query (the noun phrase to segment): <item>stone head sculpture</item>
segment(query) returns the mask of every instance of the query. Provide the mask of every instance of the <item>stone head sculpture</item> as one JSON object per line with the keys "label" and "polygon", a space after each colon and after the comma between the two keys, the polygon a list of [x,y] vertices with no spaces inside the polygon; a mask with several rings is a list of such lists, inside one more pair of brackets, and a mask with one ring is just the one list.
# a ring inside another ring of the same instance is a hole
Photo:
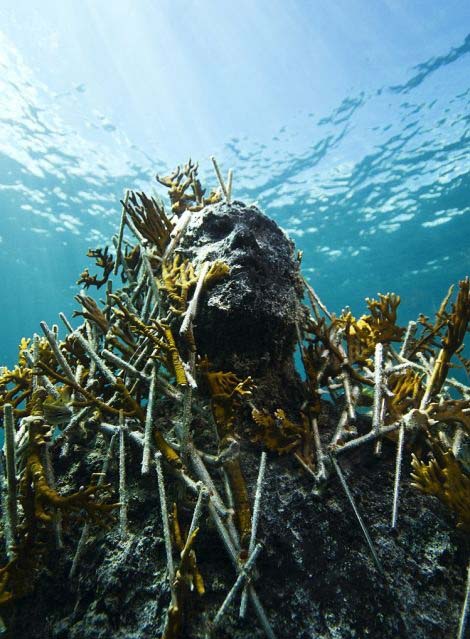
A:
{"label": "stone head sculpture", "polygon": [[292,359],[296,337],[296,322],[302,312],[301,300],[302,286],[299,274],[299,264],[294,255],[294,246],[275,222],[267,217],[255,205],[249,206],[239,201],[228,204],[223,202],[208,206],[193,215],[177,251],[196,265],[206,261],[222,260],[230,266],[230,274],[208,290],[203,303],[199,307],[195,330],[198,352],[207,355],[216,366],[245,374],[262,375],[272,367],[281,368]]}

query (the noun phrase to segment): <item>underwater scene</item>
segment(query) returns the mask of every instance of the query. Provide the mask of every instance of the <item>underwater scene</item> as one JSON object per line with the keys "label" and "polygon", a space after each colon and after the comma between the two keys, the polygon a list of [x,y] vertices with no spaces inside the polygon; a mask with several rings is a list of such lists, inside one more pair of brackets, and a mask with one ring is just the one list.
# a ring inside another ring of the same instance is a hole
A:
{"label": "underwater scene", "polygon": [[365,0],[311,1],[119,0],[112,2],[0,0],[0,245],[2,305],[0,355],[0,635],[9,639],[323,639],[470,638],[470,6],[461,0]]}

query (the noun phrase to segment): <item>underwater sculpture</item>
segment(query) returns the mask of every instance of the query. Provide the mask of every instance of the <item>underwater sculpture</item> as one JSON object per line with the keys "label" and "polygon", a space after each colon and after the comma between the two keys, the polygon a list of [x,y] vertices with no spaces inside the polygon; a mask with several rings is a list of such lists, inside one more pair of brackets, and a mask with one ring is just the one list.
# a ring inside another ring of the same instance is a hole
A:
{"label": "underwater sculpture", "polygon": [[[21,341],[16,369],[2,371],[0,387],[6,443],[2,508],[6,557],[0,572],[0,600],[7,633],[14,638],[161,637],[426,637],[464,635],[466,610],[463,600],[470,504],[468,465],[470,389],[448,373],[454,360],[469,370],[461,349],[470,318],[469,281],[463,280],[453,304],[450,290],[432,323],[424,317],[404,328],[397,325],[398,296],[389,293],[367,301],[368,313],[357,319],[347,310],[337,317],[330,313],[300,276],[300,258],[280,229],[257,209],[231,199],[231,176],[226,184],[217,169],[221,191],[205,195],[192,162],[159,181],[169,190],[171,213],[159,201],[142,193],[127,193],[114,258],[106,248],[88,252],[104,274],[82,273],[79,281],[88,289],[106,287],[102,304],[83,292],[76,297],[84,323],[75,329],[64,315],[65,338],[42,322],[43,336]],[[413,489],[400,473],[412,455]],[[293,357],[299,347],[304,373],[296,372]],[[123,287],[111,285],[111,273],[122,275]]]}

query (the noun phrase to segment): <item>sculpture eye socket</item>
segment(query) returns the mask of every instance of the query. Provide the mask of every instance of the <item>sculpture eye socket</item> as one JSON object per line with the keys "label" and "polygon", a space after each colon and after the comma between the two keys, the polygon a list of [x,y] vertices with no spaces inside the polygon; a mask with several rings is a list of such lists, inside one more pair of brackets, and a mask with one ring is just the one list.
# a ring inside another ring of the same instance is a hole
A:
{"label": "sculpture eye socket", "polygon": [[222,239],[227,236],[233,231],[234,225],[233,221],[231,220],[229,216],[225,216],[219,217],[213,219],[208,227],[207,233],[211,240],[217,241]]}

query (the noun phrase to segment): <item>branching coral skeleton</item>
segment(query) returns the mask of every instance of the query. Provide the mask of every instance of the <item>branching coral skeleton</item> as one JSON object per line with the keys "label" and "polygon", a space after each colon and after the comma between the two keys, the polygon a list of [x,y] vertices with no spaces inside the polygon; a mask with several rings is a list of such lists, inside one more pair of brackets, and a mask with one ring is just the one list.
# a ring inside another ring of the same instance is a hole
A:
{"label": "branching coral skeleton", "polygon": [[[254,566],[260,552],[261,506],[267,455],[292,457],[294,472],[307,474],[319,499],[326,483],[337,478],[350,503],[378,571],[384,569],[338,460],[359,448],[378,451],[391,439],[397,442],[391,528],[397,528],[402,467],[408,450],[416,439],[432,454],[429,463],[413,456],[413,485],[424,493],[438,497],[454,514],[461,530],[470,530],[470,476],[461,458],[470,432],[470,388],[448,372],[465,362],[461,353],[470,318],[470,282],[462,279],[453,304],[451,287],[432,322],[422,316],[405,329],[396,323],[400,298],[391,292],[366,301],[369,312],[356,319],[347,308],[339,317],[330,312],[310,284],[304,282],[310,309],[296,326],[305,375],[302,404],[293,415],[280,404],[270,411],[258,403],[255,378],[240,379],[230,370],[217,370],[198,350],[194,330],[207,288],[231,276],[228,265],[221,261],[193,264],[177,250],[195,211],[223,200],[228,207],[232,198],[232,170],[224,182],[217,160],[211,158],[219,187],[206,197],[192,161],[157,181],[168,189],[171,211],[168,215],[160,199],[126,191],[117,235],[113,240],[116,258],[106,248],[88,251],[103,272],[101,278],[84,271],[80,279],[86,288],[106,286],[106,299],[102,306],[82,291],[76,298],[83,323],[75,329],[63,314],[59,315],[69,333],[64,340],[44,322],[40,322],[45,338],[22,339],[16,368],[0,370],[0,404],[5,432],[5,456],[1,460],[3,534],[8,562],[0,571],[0,603],[9,603],[28,593],[40,572],[43,553],[30,554],[39,537],[52,533],[59,516],[85,519],[69,576],[78,576],[83,549],[92,524],[111,525],[113,512],[118,508],[121,540],[129,540],[134,523],[128,510],[130,446],[138,446],[141,456],[141,473],[147,476],[155,465],[171,597],[163,639],[183,638],[193,596],[204,597],[204,565],[196,565],[196,550],[206,525],[214,526],[235,570],[235,580],[214,617],[213,629],[222,626],[236,595],[242,590],[240,616],[245,617],[248,601],[267,638],[276,636],[258,594]],[[99,438],[107,440],[101,474],[83,488],[63,496],[53,483],[53,457],[48,454],[55,423],[57,427],[55,445],[65,458],[78,442],[94,447]],[[166,499],[174,484],[193,504],[192,520],[185,536],[179,524],[177,502],[170,521]],[[243,443],[262,450],[253,504],[243,475]],[[118,467],[119,503],[113,502],[104,477],[113,461]],[[335,428],[326,433],[320,409],[325,400],[333,404],[339,417]],[[212,434],[212,447],[200,450],[195,422],[203,423]],[[463,638],[468,611],[467,591],[458,635]],[[241,413],[251,408],[252,421],[240,428]],[[221,498],[219,472],[225,478],[226,498]],[[171,426],[162,417],[169,406],[173,419]],[[120,275],[123,287],[108,279]],[[128,240],[129,230],[138,243]]]}

